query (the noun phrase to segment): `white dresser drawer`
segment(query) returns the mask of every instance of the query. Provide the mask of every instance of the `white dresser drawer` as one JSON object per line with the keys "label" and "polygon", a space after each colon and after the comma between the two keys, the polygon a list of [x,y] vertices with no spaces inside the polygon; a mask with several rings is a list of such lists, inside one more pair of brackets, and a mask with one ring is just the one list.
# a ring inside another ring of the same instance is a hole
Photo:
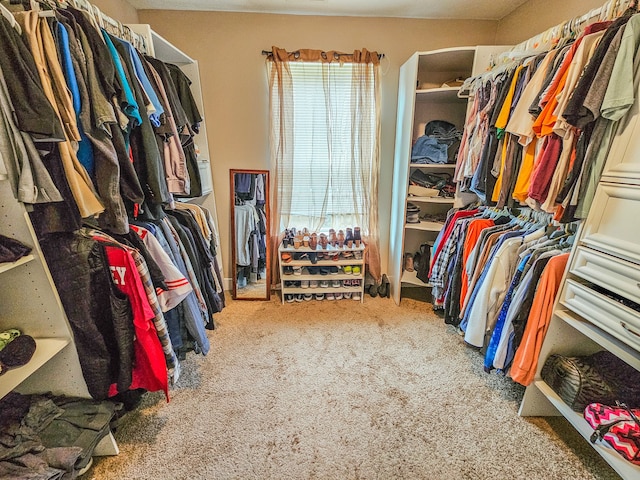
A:
{"label": "white dresser drawer", "polygon": [[623,297],[640,304],[640,266],[602,253],[582,246],[577,248],[570,270],[571,273],[613,292]]}
{"label": "white dresser drawer", "polygon": [[640,264],[640,187],[601,182],[596,191],[595,197],[584,227],[581,242],[588,246],[635,263]]}
{"label": "white dresser drawer", "polygon": [[640,352],[640,313],[633,310],[591,289],[572,280],[567,280],[561,300],[561,304],[620,340]]}
{"label": "white dresser drawer", "polygon": [[620,124],[625,126],[617,130],[610,152],[606,161],[602,175],[606,177],[616,177],[618,181],[625,183],[629,182],[636,183],[640,178],[640,115],[638,115],[638,102],[636,102],[632,108],[631,112],[621,120]]}

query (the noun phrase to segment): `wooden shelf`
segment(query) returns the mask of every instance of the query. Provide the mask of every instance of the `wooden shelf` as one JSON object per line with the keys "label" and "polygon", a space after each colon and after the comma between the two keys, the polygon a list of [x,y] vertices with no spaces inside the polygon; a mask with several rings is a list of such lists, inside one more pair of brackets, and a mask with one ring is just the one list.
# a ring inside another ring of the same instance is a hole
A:
{"label": "wooden shelf", "polygon": [[429,283],[425,283],[417,277],[417,271],[415,270],[411,272],[405,270],[402,275],[401,283],[407,283],[418,286],[423,287],[430,288],[433,286]]}
{"label": "wooden shelf", "polygon": [[304,274],[299,275],[291,274],[282,274],[282,280],[285,281],[316,280],[318,281],[325,280],[331,281],[332,280],[345,280],[362,279],[365,277],[361,274],[357,275],[349,274],[326,274],[328,275],[315,274],[315,275],[302,273]]}
{"label": "wooden shelf", "polygon": [[[362,242],[359,248],[354,245],[350,248],[345,246],[341,248],[328,245],[326,249],[322,249],[319,244],[317,249],[313,250],[309,247],[303,247],[295,248],[291,246],[285,248],[281,243],[279,247],[279,254],[278,259],[281,270],[281,288],[282,302],[286,304],[284,294],[313,294],[342,292],[343,293],[360,293],[362,303],[364,299],[364,283],[365,269],[364,252],[367,246]],[[301,253],[343,253],[346,252],[362,252],[362,259],[319,260],[313,265],[309,259],[293,260],[283,263],[281,253],[288,253],[292,254]],[[360,280],[361,285],[357,287],[319,287],[315,288],[285,287],[283,283],[302,280],[310,281],[314,280],[319,282],[323,281],[346,280]],[[319,273],[310,275],[306,267],[337,267],[339,266],[359,266],[361,270],[360,274],[330,273],[323,275]],[[302,274],[298,275],[292,274],[284,274],[283,268],[288,266],[298,266],[303,267]]]}
{"label": "wooden shelf", "polygon": [[0,274],[27,263],[35,259],[34,255],[28,255],[21,258],[14,262],[10,262],[0,263]]}
{"label": "wooden shelf", "polygon": [[441,88],[433,88],[416,90],[416,101],[422,102],[427,101],[431,103],[456,103],[467,104],[467,98],[458,98],[459,87],[443,87]]}
{"label": "wooden shelf", "polygon": [[456,163],[439,164],[435,163],[431,164],[410,163],[409,166],[410,168],[433,169],[453,169],[456,167]]}
{"label": "wooden shelf", "polygon": [[288,287],[284,287],[283,291],[282,289],[283,294],[302,294],[341,293],[362,293],[362,287],[328,287],[324,288],[322,287],[310,288]]}
{"label": "wooden shelf", "polygon": [[444,225],[444,223],[422,221],[419,223],[406,223],[405,228],[409,230],[415,230],[435,232],[440,232]]}
{"label": "wooden shelf", "polygon": [[452,198],[438,197],[439,196],[433,197],[426,197],[412,196],[408,196],[407,199],[408,202],[420,202],[424,203],[445,204],[454,204],[456,199]]}
{"label": "wooden shelf", "polygon": [[[572,327],[580,332],[633,367],[640,371],[640,353],[627,344],[621,341],[590,322],[581,318],[569,311],[559,310],[553,313]],[[568,306],[562,304],[565,308]]]}
{"label": "wooden shelf", "polygon": [[363,265],[364,261],[363,259],[355,260],[356,259],[338,260],[337,261],[331,260],[320,260],[315,264],[313,264],[307,259],[303,260],[293,260],[289,262],[281,262],[283,267],[288,266],[312,266],[319,267],[326,266],[324,267],[335,266],[358,265]]}
{"label": "wooden shelf", "polygon": [[36,338],[36,349],[34,354],[30,361],[25,365],[8,371],[0,377],[0,398],[6,395],[13,390],[28,377],[35,372],[70,343],[70,338]]}
{"label": "wooden shelf", "polygon": [[468,71],[470,75],[476,52],[476,47],[472,46],[466,47],[457,47],[445,48],[437,50],[418,52],[419,71],[436,72]]}
{"label": "wooden shelf", "polygon": [[300,253],[334,253],[338,252],[340,253],[349,251],[353,252],[355,251],[359,251],[363,252],[366,247],[363,242],[359,247],[354,246],[350,248],[345,246],[342,248],[335,246],[328,245],[326,249],[322,249],[318,244],[318,248],[314,250],[309,247],[302,246],[297,249],[291,246],[289,247],[283,247],[281,243],[279,248],[279,252]]}
{"label": "wooden shelf", "polygon": [[544,381],[536,381],[535,385],[540,391],[554,406],[572,425],[609,464],[617,473],[625,479],[635,479],[640,478],[640,467],[634,465],[626,460],[619,454],[612,449],[605,446],[601,443],[594,444],[590,442],[590,437],[594,430],[591,427],[581,414],[572,410]]}

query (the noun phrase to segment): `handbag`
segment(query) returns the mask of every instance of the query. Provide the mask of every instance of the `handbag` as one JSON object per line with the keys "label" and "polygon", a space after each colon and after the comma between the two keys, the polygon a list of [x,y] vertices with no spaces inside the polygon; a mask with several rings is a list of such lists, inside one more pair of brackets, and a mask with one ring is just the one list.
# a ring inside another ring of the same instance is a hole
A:
{"label": "handbag", "polygon": [[585,419],[595,430],[590,439],[592,443],[599,441],[604,441],[627,460],[636,465],[640,465],[640,419],[640,409],[631,409],[627,405],[619,403],[615,407],[604,405],[600,403],[592,403],[586,407],[584,413]]}
{"label": "handbag", "polygon": [[[416,269],[416,275],[418,279],[425,283],[429,283],[429,276],[431,256],[431,245],[425,243],[420,245],[420,251],[416,255],[419,255],[419,259],[418,265]],[[415,256],[414,257],[414,263],[415,261]]]}
{"label": "handbag", "polygon": [[569,406],[575,411],[583,411],[586,406],[591,403],[614,404],[618,401],[633,405],[640,405],[640,373],[608,351],[603,351],[587,356],[566,357],[559,355],[551,355],[545,363],[541,372],[541,377],[562,399]]}

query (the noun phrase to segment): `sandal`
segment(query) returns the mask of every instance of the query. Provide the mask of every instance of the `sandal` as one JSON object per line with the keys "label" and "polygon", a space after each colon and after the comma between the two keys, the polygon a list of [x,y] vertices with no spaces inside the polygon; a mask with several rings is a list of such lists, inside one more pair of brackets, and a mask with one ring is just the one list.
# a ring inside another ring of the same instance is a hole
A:
{"label": "sandal", "polygon": [[292,261],[292,255],[289,253],[282,253],[281,256],[283,263],[288,263]]}
{"label": "sandal", "polygon": [[330,229],[329,232],[329,236],[328,241],[331,245],[335,247],[337,243],[337,238],[336,233],[334,229]]}
{"label": "sandal", "polygon": [[354,241],[352,229],[350,228],[346,228],[346,232],[345,241],[348,248],[352,248],[353,246],[353,241]]}
{"label": "sandal", "polygon": [[4,331],[0,332],[0,350],[2,350],[11,342],[16,338],[21,335],[20,330],[16,329],[9,329]]}
{"label": "sandal", "polygon": [[326,249],[328,245],[328,242],[327,235],[321,232],[319,241],[322,249]]}
{"label": "sandal", "polygon": [[361,239],[361,231],[360,227],[355,226],[353,230],[353,239],[356,247],[359,248],[361,245],[362,240]]}
{"label": "sandal", "polygon": [[390,289],[388,277],[384,273],[383,275],[381,283],[381,284],[378,288],[378,292],[381,298],[382,297],[389,297],[390,295]]}

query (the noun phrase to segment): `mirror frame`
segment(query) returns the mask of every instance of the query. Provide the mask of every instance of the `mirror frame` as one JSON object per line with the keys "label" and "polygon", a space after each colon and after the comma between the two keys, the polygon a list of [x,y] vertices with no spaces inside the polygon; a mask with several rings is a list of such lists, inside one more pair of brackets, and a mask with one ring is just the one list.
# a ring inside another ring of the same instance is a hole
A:
{"label": "mirror frame", "polygon": [[[233,274],[232,281],[232,299],[237,300],[269,301],[271,294],[271,239],[270,224],[271,220],[270,203],[270,185],[269,170],[237,169],[229,169],[230,189],[230,197],[231,213],[230,218],[232,265]],[[265,246],[266,250],[265,254],[266,282],[265,287],[266,291],[264,297],[238,297],[237,292],[236,240],[235,221],[235,174],[265,174],[265,209],[266,223]]]}

